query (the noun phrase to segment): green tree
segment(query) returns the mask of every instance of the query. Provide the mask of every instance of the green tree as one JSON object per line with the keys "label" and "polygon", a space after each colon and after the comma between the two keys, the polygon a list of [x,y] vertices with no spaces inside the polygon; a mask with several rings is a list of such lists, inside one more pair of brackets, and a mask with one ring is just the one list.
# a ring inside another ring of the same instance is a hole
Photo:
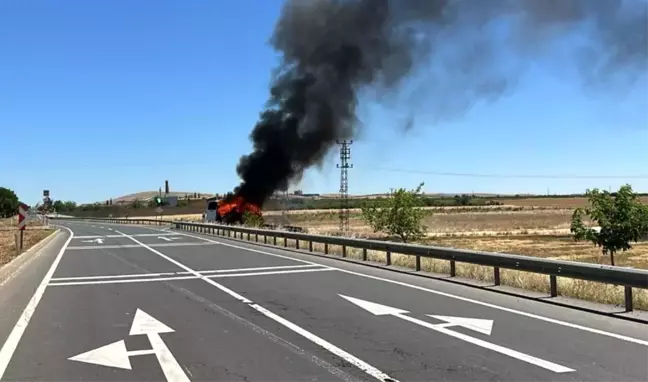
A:
{"label": "green tree", "polygon": [[19,200],[17,196],[13,190],[4,187],[0,187],[0,218],[6,218],[11,217],[17,214],[19,204]]}
{"label": "green tree", "polygon": [[264,220],[262,216],[255,214],[251,213],[247,210],[243,215],[243,224],[250,227],[260,227],[264,224]]}
{"label": "green tree", "polygon": [[382,232],[392,236],[398,236],[403,242],[407,242],[425,237],[426,227],[422,224],[422,220],[426,212],[418,207],[420,205],[421,189],[424,183],[421,183],[417,188],[409,191],[403,188],[398,189],[392,193],[391,197],[377,201],[367,201],[362,208],[362,213],[363,217],[375,232]]}
{"label": "green tree", "polygon": [[[601,248],[604,255],[610,255],[611,265],[615,265],[614,256],[619,250],[624,252],[631,249],[630,241],[637,242],[640,238],[648,234],[648,206],[642,203],[630,185],[626,184],[619,189],[615,196],[606,191],[601,192],[599,189],[587,190],[586,195],[590,205],[585,208],[579,208],[575,210],[572,217],[571,230],[576,241],[589,241]],[[584,216],[598,225],[599,229],[588,227],[582,222]]]}
{"label": "green tree", "polygon": [[76,210],[77,206],[76,202],[72,201],[67,201],[63,203],[63,205],[64,211],[68,213],[72,212]]}
{"label": "green tree", "polygon": [[52,205],[53,209],[57,212],[62,213],[60,212],[65,212],[64,209],[64,204],[61,200],[57,200],[52,203]]}

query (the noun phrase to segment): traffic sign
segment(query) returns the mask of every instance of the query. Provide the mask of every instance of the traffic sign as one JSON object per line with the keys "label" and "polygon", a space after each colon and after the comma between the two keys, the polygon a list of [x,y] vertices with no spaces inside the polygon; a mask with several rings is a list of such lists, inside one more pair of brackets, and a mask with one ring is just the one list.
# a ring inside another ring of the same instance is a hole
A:
{"label": "traffic sign", "polygon": [[24,230],[28,219],[28,211],[29,207],[25,204],[24,203],[20,203],[18,209],[18,229],[20,230]]}

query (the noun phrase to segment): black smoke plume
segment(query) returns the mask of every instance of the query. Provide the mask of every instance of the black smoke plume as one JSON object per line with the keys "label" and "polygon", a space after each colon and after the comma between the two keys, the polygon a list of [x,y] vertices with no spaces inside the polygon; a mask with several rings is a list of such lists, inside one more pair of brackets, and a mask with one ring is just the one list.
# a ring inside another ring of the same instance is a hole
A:
{"label": "black smoke plume", "polygon": [[260,206],[277,190],[285,189],[290,181],[298,180],[306,169],[321,162],[337,140],[354,138],[359,122],[356,115],[359,94],[390,95],[405,85],[411,74],[423,72],[425,81],[417,88],[426,105],[439,118],[462,114],[478,101],[492,102],[512,89],[520,73],[532,63],[562,52],[561,60],[552,62],[561,75],[571,76],[569,70],[574,69],[587,86],[596,83],[634,83],[647,70],[647,4],[643,0],[318,0],[294,0],[285,2],[270,44],[284,57],[272,80],[269,101],[251,135],[254,152],[241,158],[237,171],[243,182],[233,192]]}

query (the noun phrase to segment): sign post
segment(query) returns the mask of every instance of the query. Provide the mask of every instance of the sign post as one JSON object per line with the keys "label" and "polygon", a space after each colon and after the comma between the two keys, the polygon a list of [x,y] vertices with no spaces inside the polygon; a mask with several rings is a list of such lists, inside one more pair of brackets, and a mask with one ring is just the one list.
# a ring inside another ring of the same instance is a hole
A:
{"label": "sign post", "polygon": [[18,209],[18,228],[20,237],[19,240],[19,246],[17,246],[21,251],[23,248],[24,232],[28,218],[28,211],[29,207],[24,203],[20,203]]}

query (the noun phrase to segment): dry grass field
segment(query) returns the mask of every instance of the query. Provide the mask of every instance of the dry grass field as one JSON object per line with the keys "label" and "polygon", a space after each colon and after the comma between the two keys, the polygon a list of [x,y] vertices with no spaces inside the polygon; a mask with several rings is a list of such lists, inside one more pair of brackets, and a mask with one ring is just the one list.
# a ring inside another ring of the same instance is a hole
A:
{"label": "dry grass field", "polygon": [[[16,245],[17,222],[15,218],[11,218],[7,219],[0,219],[0,266],[7,263],[17,256]],[[31,221],[24,232],[23,243],[23,251],[25,251],[45,238],[54,231],[43,226],[37,221]]]}
{"label": "dry grass field", "polygon": [[[583,207],[587,205],[587,199],[583,197],[575,197],[571,198],[537,198],[515,199],[499,199],[499,201],[506,205],[521,206],[552,207],[567,208],[572,208]],[[644,203],[648,204],[648,196],[643,196],[639,199]]]}

